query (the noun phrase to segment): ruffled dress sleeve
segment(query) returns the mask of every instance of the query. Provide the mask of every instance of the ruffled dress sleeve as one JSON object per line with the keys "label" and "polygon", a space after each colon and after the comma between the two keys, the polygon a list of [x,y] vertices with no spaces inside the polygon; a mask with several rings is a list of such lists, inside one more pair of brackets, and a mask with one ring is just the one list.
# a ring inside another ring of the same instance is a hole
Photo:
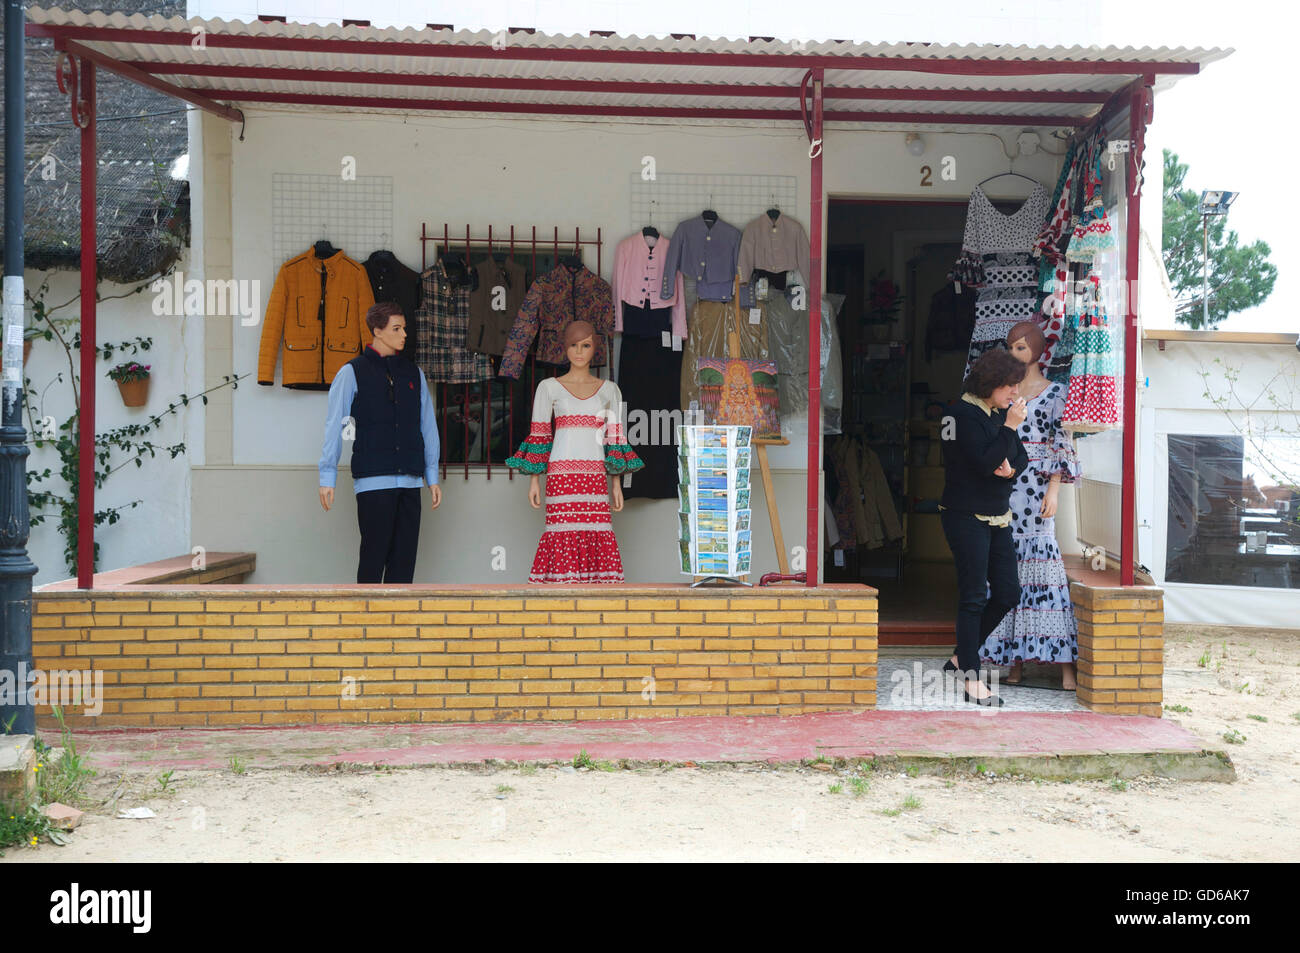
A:
{"label": "ruffled dress sleeve", "polygon": [[1052,397],[1050,408],[1047,438],[1048,451],[1046,471],[1050,475],[1061,473],[1061,483],[1073,483],[1081,477],[1081,469],[1071,434],[1060,425],[1066,404],[1066,391],[1060,384],[1053,384],[1055,391]]}
{"label": "ruffled dress sleeve", "polygon": [[978,198],[981,193],[978,188],[971,194],[960,256],[947,276],[949,280],[971,288],[983,288],[987,282],[980,242],[981,229],[980,210]]}
{"label": "ruffled dress sleeve", "polygon": [[515,454],[506,460],[506,465],[523,473],[533,475],[546,473],[548,460],[553,444],[552,417],[554,397],[550,378],[544,380],[537,386],[529,434]]}
{"label": "ruffled dress sleeve", "polygon": [[611,381],[607,387],[610,393],[609,402],[605,405],[606,415],[604,440],[605,458],[605,469],[608,474],[630,473],[644,468],[645,464],[628,444],[622,416],[623,403],[620,389]]}

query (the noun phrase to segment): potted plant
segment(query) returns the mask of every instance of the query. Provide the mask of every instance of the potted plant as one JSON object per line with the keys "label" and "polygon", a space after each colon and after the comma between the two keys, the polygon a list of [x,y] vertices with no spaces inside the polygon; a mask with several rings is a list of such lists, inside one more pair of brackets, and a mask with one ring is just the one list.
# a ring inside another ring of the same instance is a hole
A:
{"label": "potted plant", "polygon": [[132,361],[119,364],[109,370],[107,376],[117,383],[125,406],[130,407],[144,406],[147,401],[151,365],[142,365],[137,362]]}

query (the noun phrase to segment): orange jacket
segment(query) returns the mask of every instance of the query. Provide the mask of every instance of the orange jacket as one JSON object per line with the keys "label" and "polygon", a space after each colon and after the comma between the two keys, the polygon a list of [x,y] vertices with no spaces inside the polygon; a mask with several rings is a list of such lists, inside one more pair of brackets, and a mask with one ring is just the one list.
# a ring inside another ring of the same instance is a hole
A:
{"label": "orange jacket", "polygon": [[[322,262],[312,249],[286,262],[280,269],[269,299],[261,338],[258,368],[258,384],[272,385],[282,340],[284,347],[282,382],[284,387],[304,389],[327,389],[338,370],[370,344],[372,337],[364,316],[374,302],[370,281],[363,267],[340,251]],[[322,264],[325,277],[325,310],[323,326],[320,317]]]}

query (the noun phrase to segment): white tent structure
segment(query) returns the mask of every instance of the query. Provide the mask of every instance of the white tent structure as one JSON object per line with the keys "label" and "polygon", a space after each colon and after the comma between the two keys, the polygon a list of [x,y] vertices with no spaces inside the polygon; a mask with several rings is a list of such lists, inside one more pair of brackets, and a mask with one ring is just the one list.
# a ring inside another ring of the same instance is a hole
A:
{"label": "white tent structure", "polygon": [[1300,353],[1293,335],[1147,329],[1142,350],[1145,385],[1141,404],[1138,506],[1138,551],[1156,584],[1164,587],[1166,621],[1292,629],[1300,628],[1300,368]]}

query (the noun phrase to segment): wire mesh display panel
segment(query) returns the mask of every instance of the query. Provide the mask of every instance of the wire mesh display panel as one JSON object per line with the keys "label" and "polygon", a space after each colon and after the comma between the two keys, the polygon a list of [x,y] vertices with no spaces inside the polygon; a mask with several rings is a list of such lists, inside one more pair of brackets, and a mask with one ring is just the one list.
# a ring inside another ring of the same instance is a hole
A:
{"label": "wire mesh display panel", "polygon": [[307,250],[317,240],[328,239],[355,261],[363,261],[373,250],[391,248],[393,237],[393,179],[389,176],[358,176],[354,179],[344,179],[339,175],[272,173],[272,194],[273,253],[277,262],[282,262]]}
{"label": "wire mesh display panel", "polygon": [[797,178],[793,176],[718,174],[658,173],[653,180],[643,179],[639,171],[631,174],[631,196],[629,232],[650,224],[669,235],[679,222],[698,215],[706,208],[712,208],[724,220],[740,229],[768,208],[776,206],[784,213],[802,221],[797,204]]}

